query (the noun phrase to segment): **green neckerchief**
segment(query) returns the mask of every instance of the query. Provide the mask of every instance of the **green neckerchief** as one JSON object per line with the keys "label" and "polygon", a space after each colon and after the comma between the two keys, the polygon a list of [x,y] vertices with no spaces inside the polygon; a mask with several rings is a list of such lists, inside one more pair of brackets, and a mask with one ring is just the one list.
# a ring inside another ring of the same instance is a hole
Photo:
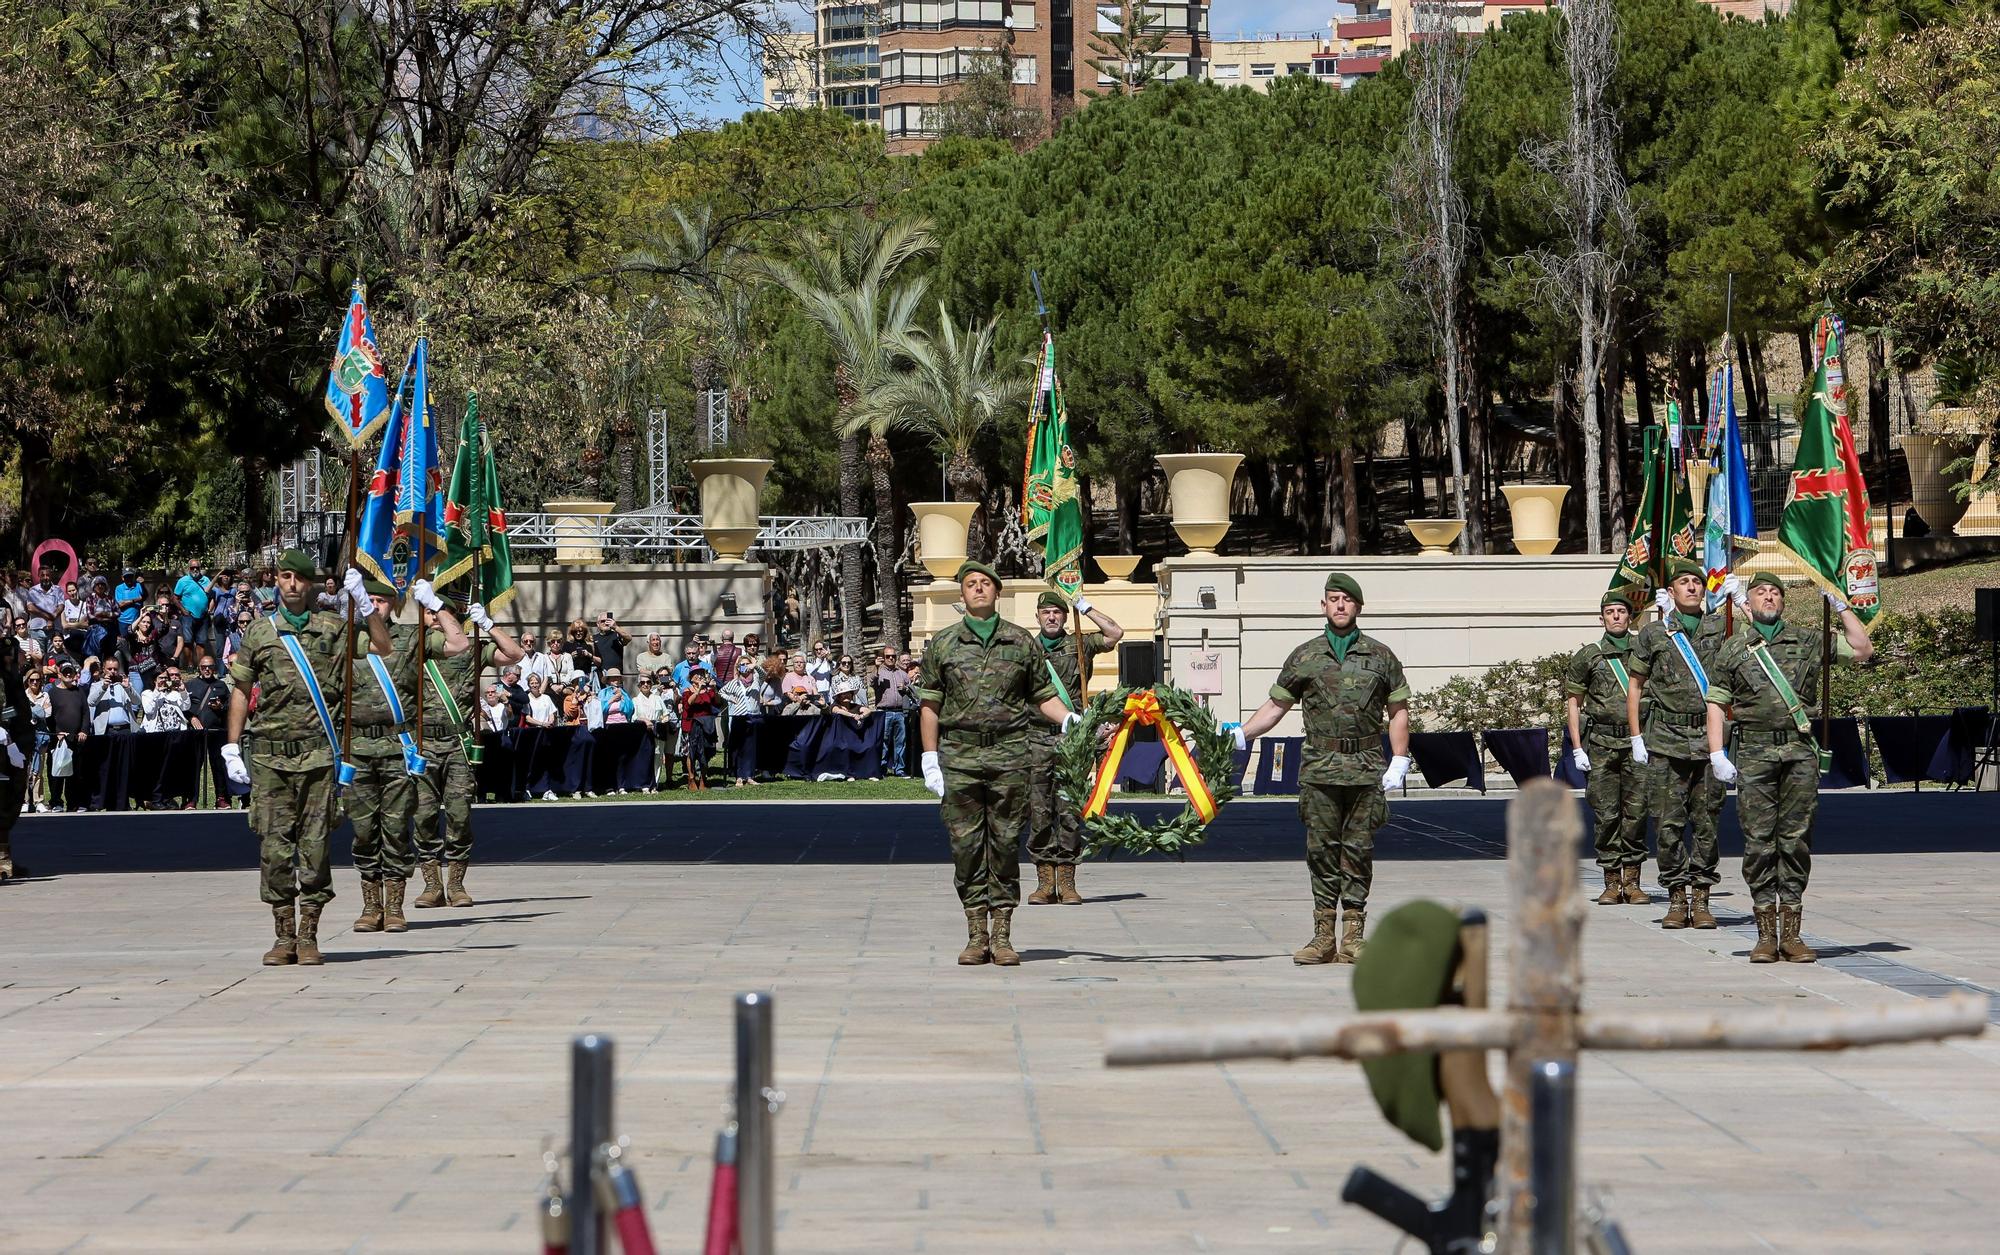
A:
{"label": "green neckerchief", "polygon": [[1360,635],[1359,627],[1351,628],[1346,634],[1336,634],[1330,626],[1325,630],[1326,638],[1337,662],[1344,663],[1347,654]]}
{"label": "green neckerchief", "polygon": [[1698,613],[1691,614],[1675,610],[1675,614],[1683,631],[1687,633],[1697,632],[1702,622],[1702,615]]}
{"label": "green neckerchief", "polygon": [[1753,618],[1752,622],[1763,640],[1768,643],[1774,639],[1776,635],[1783,630],[1784,624],[1781,619],[1768,624],[1758,621]]}
{"label": "green neckerchief", "polygon": [[1601,647],[1612,652],[1625,653],[1631,652],[1632,644],[1631,636],[1629,632],[1615,635],[1608,632],[1604,633],[1601,638]]}
{"label": "green neckerchief", "polygon": [[997,614],[982,619],[966,614],[963,620],[964,624],[976,635],[983,644],[990,644],[998,627],[999,619]]}
{"label": "green neckerchief", "polygon": [[281,601],[276,609],[284,622],[290,625],[294,632],[302,631],[309,621],[311,616],[311,611],[295,614],[285,607]]}
{"label": "green neckerchief", "polygon": [[1065,635],[1050,636],[1045,634],[1038,633],[1038,639],[1045,649],[1052,652],[1056,650],[1063,642]]}

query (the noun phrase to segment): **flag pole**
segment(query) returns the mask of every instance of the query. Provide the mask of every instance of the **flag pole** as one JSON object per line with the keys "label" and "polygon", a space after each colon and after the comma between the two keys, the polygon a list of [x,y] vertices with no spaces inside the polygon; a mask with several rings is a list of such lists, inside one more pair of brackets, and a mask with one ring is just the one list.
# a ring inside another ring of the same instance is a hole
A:
{"label": "flag pole", "polygon": [[[1072,599],[1070,608],[1072,613],[1074,646],[1077,659],[1080,691],[1076,696],[1078,711],[1086,703],[1089,681],[1088,659],[1083,642],[1083,617]],[[1046,344],[1052,341],[1052,331],[1049,321],[1049,314],[1039,280],[1038,272],[1031,267],[1030,277],[1036,300],[1036,311],[1044,333]],[[1050,380],[1050,413],[1054,412],[1056,395],[1061,386],[1059,380],[1052,374]],[[1078,595],[1081,595],[1082,553],[1078,554],[1079,580]],[[1033,456],[1032,422],[1034,418],[1031,414],[1031,433],[1027,455],[1031,460]],[[1045,577],[1054,582],[1055,573],[1045,571]],[[1023,496],[1024,515],[1028,505],[1025,490]]]}
{"label": "flag pole", "polygon": [[[343,657],[343,689],[340,763],[336,764],[336,781],[343,765],[349,761],[352,731],[354,653],[357,634],[358,606],[349,605],[347,619],[346,646]],[[351,569],[356,565],[359,492],[361,465],[359,450],[351,447],[346,522],[346,568]]]}

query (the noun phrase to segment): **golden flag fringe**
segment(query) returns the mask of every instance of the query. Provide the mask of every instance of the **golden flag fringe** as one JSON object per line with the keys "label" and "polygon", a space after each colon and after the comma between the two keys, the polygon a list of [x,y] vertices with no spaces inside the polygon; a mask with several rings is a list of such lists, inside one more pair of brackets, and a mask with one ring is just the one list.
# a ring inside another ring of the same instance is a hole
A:
{"label": "golden flag fringe", "polygon": [[1082,813],[1084,819],[1102,816],[1107,807],[1118,768],[1135,727],[1145,725],[1157,727],[1167,754],[1186,790],[1189,802],[1205,824],[1214,818],[1217,807],[1212,795],[1177,727],[1166,717],[1159,699],[1153,690],[1147,689],[1129,693],[1124,706],[1124,717],[1098,767],[1094,786]]}

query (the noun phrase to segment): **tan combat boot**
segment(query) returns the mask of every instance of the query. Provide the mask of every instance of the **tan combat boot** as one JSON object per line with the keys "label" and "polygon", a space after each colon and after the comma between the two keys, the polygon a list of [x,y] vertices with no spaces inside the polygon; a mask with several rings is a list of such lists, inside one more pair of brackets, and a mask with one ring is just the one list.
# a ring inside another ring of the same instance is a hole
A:
{"label": "tan combat boot", "polygon": [[1777,961],[1779,953],[1777,910],[1776,905],[1760,905],[1752,907],[1758,931],[1758,939],[1749,954],[1749,961],[1753,963],[1771,963]]}
{"label": "tan combat boot", "polygon": [[1365,909],[1350,906],[1343,909],[1341,939],[1334,961],[1350,965],[1357,961],[1364,947],[1363,937],[1366,913]]}
{"label": "tan combat boot", "polygon": [[293,903],[273,904],[274,923],[276,941],[262,957],[263,964],[267,966],[289,965],[296,962],[296,948]]}
{"label": "tan combat boot", "polygon": [[1036,863],[1037,884],[1035,890],[1027,897],[1027,902],[1032,905],[1044,905],[1052,903],[1055,899],[1055,868],[1053,864],[1045,863]]}
{"label": "tan combat boot", "polygon": [[468,867],[467,860],[454,860],[446,865],[446,888],[447,898],[451,907],[458,908],[475,906],[475,902],[464,886],[464,880]]}
{"label": "tan combat boot", "polygon": [[301,902],[298,907],[296,962],[301,965],[323,965],[324,960],[317,943],[317,929],[322,910],[322,904]]}
{"label": "tan combat boot", "polygon": [[1786,962],[1811,963],[1817,960],[1817,953],[1803,942],[1800,936],[1802,920],[1802,903],[1786,903],[1779,906],[1780,937],[1779,944],[1780,957]]}
{"label": "tan combat boot", "polygon": [[1083,900],[1076,887],[1076,868],[1074,864],[1063,864],[1056,867],[1056,885],[1057,899],[1061,904],[1072,905],[1082,904]]}
{"label": "tan combat boot", "polygon": [[445,896],[440,865],[437,861],[426,859],[419,862],[419,869],[425,888],[414,900],[412,905],[416,908],[435,908],[445,905]]}
{"label": "tan combat boot", "polygon": [[1661,922],[1661,928],[1670,930],[1683,929],[1689,925],[1688,902],[1688,889],[1685,885],[1670,889],[1670,905],[1669,910]]}
{"label": "tan combat boot", "polygon": [[363,880],[361,884],[363,903],[361,912],[351,928],[356,932],[379,932],[383,930],[382,896],[382,882]]}
{"label": "tan combat boot", "polygon": [[987,931],[987,912],[983,909],[969,909],[964,912],[968,929],[968,941],[957,960],[960,965],[983,965],[990,961]]}
{"label": "tan combat boot", "polygon": [[1622,901],[1628,905],[1649,905],[1650,897],[1641,884],[1642,865],[1627,865],[1621,869]]}
{"label": "tan combat boot", "polygon": [[990,955],[992,963],[1002,966],[1018,966],[1021,958],[1011,945],[1010,931],[1013,908],[996,908],[991,912],[992,926],[990,941]]}
{"label": "tan combat boot", "polygon": [[1718,924],[1709,907],[1710,890],[1709,886],[1698,886],[1693,889],[1690,911],[1690,925],[1696,929],[1716,929]]}
{"label": "tan combat boot", "polygon": [[401,878],[386,878],[381,884],[382,930],[386,932],[404,932],[409,929],[404,912],[404,897],[407,881]]}
{"label": "tan combat boot", "polygon": [[1594,901],[1599,905],[1611,905],[1623,903],[1623,868],[1609,868],[1604,871],[1604,888]]}
{"label": "tan combat boot", "polygon": [[1338,913],[1337,907],[1314,910],[1315,931],[1312,939],[1302,948],[1294,953],[1294,963],[1300,965],[1318,965],[1334,962],[1338,951],[1335,935]]}

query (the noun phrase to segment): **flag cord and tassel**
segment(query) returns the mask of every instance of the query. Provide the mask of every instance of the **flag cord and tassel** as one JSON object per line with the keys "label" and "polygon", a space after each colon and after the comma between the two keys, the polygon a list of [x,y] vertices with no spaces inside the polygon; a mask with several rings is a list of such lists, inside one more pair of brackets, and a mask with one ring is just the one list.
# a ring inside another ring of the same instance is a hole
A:
{"label": "flag cord and tassel", "polygon": [[[360,607],[350,604],[348,608],[342,682],[343,693],[340,762],[336,764],[336,781],[340,781],[350,759],[352,728],[354,658]],[[354,569],[356,563],[361,463],[358,449],[350,449],[345,538],[346,542],[345,570]]]}

